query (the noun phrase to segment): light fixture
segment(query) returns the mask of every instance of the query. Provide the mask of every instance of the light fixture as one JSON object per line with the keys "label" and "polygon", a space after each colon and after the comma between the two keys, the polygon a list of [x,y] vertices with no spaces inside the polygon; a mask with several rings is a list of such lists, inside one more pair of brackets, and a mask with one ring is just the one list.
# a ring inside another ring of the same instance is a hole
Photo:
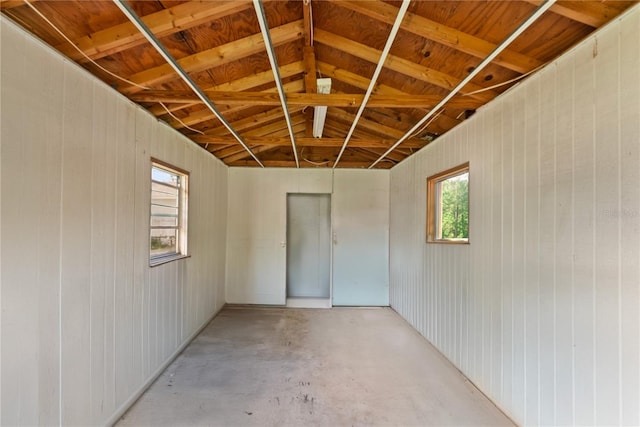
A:
{"label": "light fixture", "polygon": [[[327,106],[316,106],[314,109],[313,132],[313,137],[317,138],[321,138],[324,126],[327,110]],[[331,78],[321,78],[317,80],[317,94],[329,94],[331,87]]]}

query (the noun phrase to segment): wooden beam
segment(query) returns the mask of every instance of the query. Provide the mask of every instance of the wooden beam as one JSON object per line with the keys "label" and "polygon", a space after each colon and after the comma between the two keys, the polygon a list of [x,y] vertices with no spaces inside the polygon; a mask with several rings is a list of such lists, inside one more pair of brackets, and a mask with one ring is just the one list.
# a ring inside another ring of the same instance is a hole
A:
{"label": "wooden beam", "polygon": [[[433,122],[436,124],[440,122],[448,130],[461,122],[456,116],[457,114],[452,115],[448,113],[447,108],[458,108],[463,110],[472,109],[477,109],[485,103],[473,97],[457,95],[445,105],[445,111]],[[322,74],[327,75],[352,86],[366,90],[369,84],[369,80],[361,76],[323,62],[318,61],[318,68]],[[378,84],[373,94],[384,95],[392,95],[401,100],[405,97],[411,97],[412,95],[395,88],[382,84]],[[413,107],[421,110],[425,110],[424,115],[432,105],[426,104],[421,107]],[[443,98],[438,97],[438,102]],[[373,95],[374,98],[378,95]]]}
{"label": "wooden beam", "polygon": [[[348,125],[341,121],[337,120],[330,116],[328,116],[325,121],[325,126],[326,136],[330,138],[340,138],[344,143],[344,140],[348,131]],[[378,133],[367,130],[361,127],[357,127],[354,132],[353,137],[354,139],[375,141],[380,139],[385,140],[391,140],[391,138],[387,138],[386,135],[382,136]],[[421,140],[415,140],[419,145]]]}
{"label": "wooden beam", "polygon": [[[244,152],[240,152],[222,159],[226,163],[232,163],[239,160],[247,158],[250,155],[245,149]],[[273,146],[255,146],[257,147],[252,147],[252,151],[256,154],[278,148]]]}
{"label": "wooden beam", "polygon": [[[484,59],[495,49],[497,45],[482,39],[407,11],[401,28],[419,36],[436,42],[478,58]],[[333,4],[346,8],[388,24],[393,25],[398,8],[390,4],[376,0],[364,2],[360,1],[334,1]],[[532,57],[527,56],[514,51],[505,50],[494,60],[496,64],[520,73],[524,73],[534,69],[543,63]]]}
{"label": "wooden beam", "polygon": [[[0,9],[3,10],[9,9],[21,6],[26,6],[24,0],[0,0]],[[33,4],[34,3],[38,1],[39,0],[29,0],[29,3]]]}
{"label": "wooden beam", "polygon": [[[313,46],[305,46],[303,50],[303,61],[305,65],[305,90],[306,94],[317,96],[316,65],[315,51]],[[306,128],[305,133],[307,137],[313,136],[313,118],[314,110],[308,108],[305,113],[306,121]],[[324,104],[315,104],[319,106]]]}
{"label": "wooden beam", "polygon": [[[602,1],[558,1],[549,10],[554,13],[595,28],[598,28],[608,22],[616,16],[620,14],[621,10],[613,6]],[[537,6],[544,2],[541,0],[526,0],[527,2]]]}
{"label": "wooden beam", "polygon": [[[273,82],[273,72],[270,70],[262,72],[206,88],[205,91],[242,91],[247,90]],[[291,77],[304,71],[304,65],[302,61],[297,61],[280,67],[280,75],[284,78]],[[173,112],[200,104],[202,103],[199,99],[193,101],[188,103],[167,106],[170,111]],[[149,111],[156,116],[166,115],[166,111],[161,105],[150,107]],[[184,93],[193,98],[196,98],[191,91],[185,91]],[[266,91],[276,91],[275,87]],[[138,96],[135,93],[132,98]],[[139,94],[144,94],[144,91]]]}
{"label": "wooden beam", "polygon": [[[179,122],[173,119],[168,119],[169,124],[176,129],[184,128],[183,122],[187,126],[191,126],[211,120],[216,119],[215,115],[207,108],[193,112],[181,119],[182,123]],[[220,111],[224,116],[228,117],[232,114],[236,114],[254,106],[246,103],[233,104],[220,102]],[[285,92],[288,94],[301,90],[303,86],[302,81],[293,81],[284,85]],[[271,88],[264,94],[274,93],[278,90],[275,88]],[[235,105],[234,107],[226,108],[227,105]],[[280,106],[279,98],[277,104],[271,104]],[[216,105],[216,101],[212,100]]]}
{"label": "wooden beam", "polygon": [[[289,131],[284,120],[284,119],[270,124],[261,126],[255,129],[248,131],[244,134],[248,137],[267,137],[284,138],[289,136]],[[292,125],[294,133],[304,131],[304,116],[295,116],[292,120]]]}
{"label": "wooden beam", "polygon": [[[188,74],[198,72],[232,62],[254,54],[263,52],[265,48],[262,34],[259,33],[182,58],[176,61]],[[169,63],[146,70],[128,77],[128,80],[143,86],[151,86],[167,82],[178,78]],[[272,28],[270,32],[274,47],[302,38],[302,19],[278,27]],[[119,90],[123,93],[130,95],[141,91],[142,89],[136,86],[128,86]]]}
{"label": "wooden beam", "polygon": [[[313,31],[311,0],[307,1],[303,1],[303,13],[304,29],[305,45],[303,49],[303,59],[305,70],[305,75],[304,79],[305,83],[305,92],[309,94],[315,94],[317,90],[316,75],[316,60],[312,37]],[[313,127],[313,110],[309,108],[305,112],[305,116],[306,120],[305,125],[305,135],[308,137],[312,137]]]}
{"label": "wooden beam", "polygon": [[[255,127],[260,126],[265,127],[269,123],[275,121],[284,120],[284,114],[281,107],[259,113],[230,123],[233,128],[238,132],[246,131]],[[218,127],[208,130],[206,135],[217,136],[225,136],[229,133],[225,126],[218,126]],[[301,107],[289,108],[290,114],[301,111]],[[277,125],[283,127],[287,127],[284,123]]]}
{"label": "wooden beam", "polygon": [[[240,132],[247,131],[246,135],[255,136],[260,136],[277,131],[281,129],[286,129],[282,108],[268,110],[230,123],[235,130]],[[206,134],[212,136],[220,137],[229,134],[225,127],[220,126],[215,128],[208,130]],[[300,107],[294,109],[290,109],[290,113],[294,113],[300,111]],[[258,129],[252,129],[258,127]]]}
{"label": "wooden beam", "polygon": [[[428,68],[397,56],[392,55],[388,55],[385,65],[386,68],[415,79],[438,86],[447,90],[451,90],[457,86],[461,80],[457,78],[433,69]],[[364,60],[376,64],[381,54],[379,50],[320,29],[316,29],[314,34],[316,41]],[[495,98],[499,94],[492,90],[488,90],[471,96],[486,102]],[[461,93],[477,91],[485,88],[479,85],[469,82]]]}
{"label": "wooden beam", "polygon": [[[210,100],[216,104],[226,105],[259,106],[280,106],[280,100],[275,88],[262,92],[248,92],[204,91]],[[359,107],[365,94],[350,94],[334,93],[330,94],[302,93],[287,93],[287,104],[299,106],[318,106],[322,105],[337,107]],[[378,94],[370,97],[367,104],[367,108],[411,108],[430,109],[443,98],[438,95],[411,95],[407,94],[397,95]],[[190,91],[172,90],[150,90],[131,95],[131,99],[137,102],[190,103],[198,103],[198,97]],[[476,108],[483,104],[479,100],[458,97],[446,104],[454,108]]]}
{"label": "wooden beam", "polygon": [[[372,160],[374,161],[378,159],[386,150],[382,149],[362,148],[357,148],[361,152],[365,152],[372,155]],[[405,159],[408,155],[402,153],[398,150],[394,150],[385,157],[396,162],[399,162]],[[247,151],[248,157],[250,155]]]}
{"label": "wooden beam", "polygon": [[[141,19],[159,39],[175,33],[189,29],[207,22],[236,14],[251,7],[251,1],[236,1],[213,2],[203,1],[193,1],[185,3],[144,16]],[[127,22],[84,36],[73,41],[86,55],[95,60],[148,42],[131,22]],[[74,60],[81,62],[87,62],[80,54],[66,42],[56,46],[56,49]]]}
{"label": "wooden beam", "polygon": [[[345,138],[315,138],[301,137],[296,139],[296,144],[301,147],[307,146],[312,147],[341,147]],[[373,148],[386,149],[393,145],[397,140],[385,138],[352,139],[349,143],[349,147],[360,148]],[[247,136],[243,138],[249,146],[265,145],[272,146],[290,146],[290,139],[285,137],[265,137]],[[200,144],[212,144],[218,146],[223,146],[232,145],[236,142],[235,138],[228,136],[192,135],[191,139]],[[422,148],[426,143],[415,138],[408,140],[402,144],[402,148]],[[244,150],[238,143],[239,150]]]}
{"label": "wooden beam", "polygon": [[[381,135],[386,135],[386,136],[398,139],[405,135],[405,131],[390,127],[362,118],[358,121],[358,126]],[[330,108],[328,113],[331,117],[350,124],[354,121],[355,115],[338,108]]]}
{"label": "wooden beam", "polygon": [[[232,155],[237,154],[243,151],[247,152],[238,142],[236,144],[214,152],[215,156],[221,159],[223,159]],[[252,144],[247,145],[253,150],[256,146]]]}
{"label": "wooden beam", "polygon": [[[317,61],[317,65],[318,69],[322,74],[355,87],[365,90],[367,90],[370,81],[371,80],[360,75],[334,66],[325,62]],[[373,93],[376,94],[386,94],[391,95],[395,94],[400,95],[406,95],[407,93],[387,85],[377,83]]]}
{"label": "wooden beam", "polygon": [[[296,167],[295,161],[281,160],[261,160],[265,167]],[[357,168],[359,169],[368,168],[372,162],[352,161],[342,161],[338,164],[340,168]],[[259,166],[254,160],[240,160],[229,164],[229,166],[242,167],[246,167]],[[321,165],[314,165],[303,161],[299,163],[301,168],[329,168],[333,166],[333,162]],[[393,164],[380,162],[374,168],[387,169],[394,165]]]}

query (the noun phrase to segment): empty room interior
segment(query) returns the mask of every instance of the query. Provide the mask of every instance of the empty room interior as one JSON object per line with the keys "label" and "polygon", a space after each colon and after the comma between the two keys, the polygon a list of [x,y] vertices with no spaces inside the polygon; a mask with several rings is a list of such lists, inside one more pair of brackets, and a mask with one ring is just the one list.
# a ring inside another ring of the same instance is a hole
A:
{"label": "empty room interior", "polygon": [[7,426],[56,425],[390,426],[455,425],[640,425],[640,4],[636,1],[215,0],[0,0],[0,333],[0,424]]}

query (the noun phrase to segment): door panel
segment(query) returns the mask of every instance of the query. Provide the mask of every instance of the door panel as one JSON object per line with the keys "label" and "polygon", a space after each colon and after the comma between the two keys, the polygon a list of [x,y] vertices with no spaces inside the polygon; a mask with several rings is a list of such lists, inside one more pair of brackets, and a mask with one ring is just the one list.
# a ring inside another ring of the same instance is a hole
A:
{"label": "door panel", "polygon": [[331,196],[327,194],[287,194],[287,297],[294,298],[330,298],[331,247]]}

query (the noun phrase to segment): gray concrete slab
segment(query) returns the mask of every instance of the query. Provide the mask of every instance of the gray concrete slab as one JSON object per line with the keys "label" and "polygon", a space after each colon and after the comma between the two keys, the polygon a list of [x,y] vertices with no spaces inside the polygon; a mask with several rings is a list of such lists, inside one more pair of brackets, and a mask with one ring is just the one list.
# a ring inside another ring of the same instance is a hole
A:
{"label": "gray concrete slab", "polygon": [[149,425],[191,426],[200,425],[223,426],[339,426],[512,425],[511,421],[503,414],[433,347],[389,308],[348,308],[314,309],[226,307],[168,368],[118,423],[119,427]]}

